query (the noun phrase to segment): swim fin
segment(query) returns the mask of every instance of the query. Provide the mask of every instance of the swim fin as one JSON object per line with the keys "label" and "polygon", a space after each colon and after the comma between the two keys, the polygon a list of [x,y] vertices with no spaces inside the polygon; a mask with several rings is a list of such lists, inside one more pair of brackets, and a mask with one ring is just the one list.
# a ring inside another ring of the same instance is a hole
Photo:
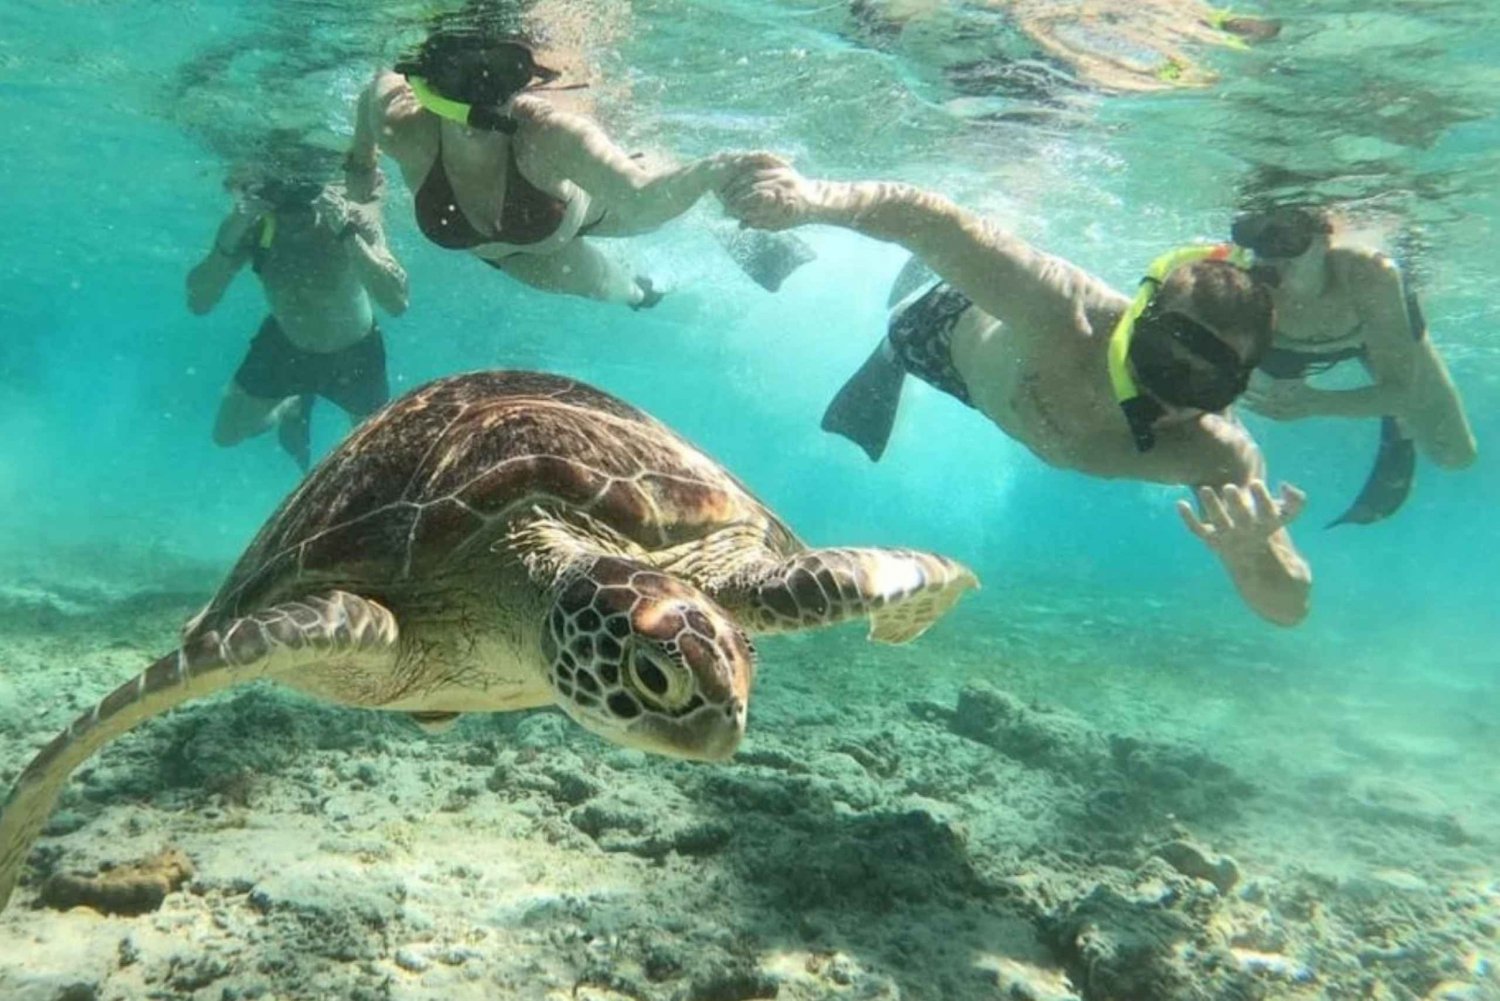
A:
{"label": "swim fin", "polygon": [[911,256],[893,282],[887,298],[887,308],[893,308],[903,301],[915,291],[935,281],[939,276],[917,256]]}
{"label": "swim fin", "polygon": [[823,430],[846,437],[862,448],[872,461],[879,461],[886,447],[894,425],[906,373],[895,357],[887,341],[883,338],[877,349],[837,393],[824,413],[821,424]]}
{"label": "swim fin", "polygon": [[1382,419],[1380,444],[1374,465],[1360,493],[1351,507],[1325,527],[1329,528],[1344,524],[1370,524],[1384,519],[1395,513],[1407,499],[1414,480],[1416,453],[1414,441],[1403,432],[1397,419],[1388,415]]}
{"label": "swim fin", "polygon": [[[1325,527],[1329,528],[1344,524],[1370,524],[1391,516],[1403,505],[1409,494],[1414,480],[1416,456],[1414,441],[1402,431],[1398,419],[1388,416],[1382,418],[1380,443],[1374,465],[1365,484],[1353,505],[1343,514]],[[1404,298],[1410,330],[1415,340],[1422,341],[1427,335],[1427,325],[1415,287],[1404,282]],[[1403,275],[1409,274],[1409,269],[1403,260],[1401,266]]]}
{"label": "swim fin", "polygon": [[715,234],[737,264],[746,275],[767,291],[775,292],[796,269],[815,259],[816,254],[806,242],[795,234],[784,232],[769,232],[733,226],[715,227]]}

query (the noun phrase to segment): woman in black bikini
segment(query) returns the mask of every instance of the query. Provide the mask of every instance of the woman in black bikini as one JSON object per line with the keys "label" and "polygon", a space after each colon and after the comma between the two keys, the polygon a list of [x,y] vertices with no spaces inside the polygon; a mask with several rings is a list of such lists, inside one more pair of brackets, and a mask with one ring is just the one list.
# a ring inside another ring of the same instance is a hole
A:
{"label": "woman in black bikini", "polygon": [[[1274,270],[1278,283],[1274,292],[1277,327],[1275,342],[1258,367],[1269,380],[1257,380],[1243,399],[1248,407],[1273,419],[1290,420],[1319,416],[1383,419],[1382,454],[1360,503],[1339,521],[1369,522],[1391,514],[1406,497],[1416,450],[1443,468],[1462,469],[1475,460],[1476,444],[1455,385],[1430,339],[1414,294],[1404,287],[1401,272],[1387,256],[1364,248],[1337,244],[1333,218],[1326,211],[1300,206],[1284,206],[1241,216],[1233,226],[1234,242],[1253,251],[1258,265]],[[1356,389],[1328,390],[1310,387],[1305,378],[1347,361],[1358,361],[1369,374],[1370,384]]]}
{"label": "woman in black bikini", "polygon": [[354,142],[346,163],[351,190],[375,188],[377,144],[395,159],[414,194],[418,227],[437,246],[470,252],[517,279],[544,290],[645,307],[661,299],[648,280],[631,275],[580,236],[622,237],[649,232],[688,210],[703,196],[739,174],[780,160],[768,154],[720,154],[668,170],[650,171],[618,148],[590,118],[561,109],[558,90],[546,88],[560,74],[539,63],[527,41],[479,26],[455,24],[436,29],[413,56],[378,74],[359,99]]}

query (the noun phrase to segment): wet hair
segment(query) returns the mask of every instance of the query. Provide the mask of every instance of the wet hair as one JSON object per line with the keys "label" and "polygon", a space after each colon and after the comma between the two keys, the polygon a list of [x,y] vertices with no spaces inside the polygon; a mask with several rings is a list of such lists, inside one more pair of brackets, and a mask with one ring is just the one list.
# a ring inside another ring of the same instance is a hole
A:
{"label": "wet hair", "polygon": [[443,97],[477,106],[500,106],[537,79],[547,83],[560,74],[536,62],[534,51],[536,41],[523,27],[524,11],[515,3],[471,2],[463,11],[435,16],[423,43],[396,63],[394,70],[408,76],[420,76]]}
{"label": "wet hair", "polygon": [[1219,412],[1228,407],[1247,387],[1251,373],[1271,344],[1274,312],[1269,289],[1236,264],[1221,260],[1208,260],[1179,267],[1171,273],[1135,320],[1128,354],[1138,385],[1160,404]]}
{"label": "wet hair", "polygon": [[1195,316],[1211,329],[1247,366],[1257,364],[1272,344],[1275,317],[1270,285],[1256,274],[1227,261],[1202,260],[1177,268],[1167,278],[1158,294],[1166,303],[1189,303]]}
{"label": "wet hair", "polygon": [[1332,216],[1326,209],[1309,205],[1288,204],[1240,214],[1231,225],[1231,235],[1234,242],[1266,258],[1295,258],[1306,252],[1317,235],[1330,235],[1335,229]]}
{"label": "wet hair", "polygon": [[252,193],[279,208],[290,210],[310,205],[334,177],[339,161],[338,154],[309,141],[300,131],[289,129],[274,129],[248,140],[244,158],[229,168],[224,184],[227,190]]}

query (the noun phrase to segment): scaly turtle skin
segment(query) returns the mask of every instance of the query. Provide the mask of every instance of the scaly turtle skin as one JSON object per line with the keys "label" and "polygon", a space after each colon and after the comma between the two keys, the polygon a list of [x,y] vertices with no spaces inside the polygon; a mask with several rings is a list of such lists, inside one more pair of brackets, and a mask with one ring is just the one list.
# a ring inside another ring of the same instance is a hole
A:
{"label": "scaly turtle skin", "polygon": [[906,550],[810,549],[717,463],[649,416],[584,384],[544,374],[498,371],[444,378],[411,392],[363,424],[316,468],[264,526],[211,602],[185,627],[180,647],[113,692],[40,751],[18,779],[0,816],[0,908],[14,889],[25,858],[69,774],[99,747],[150,716],[231,685],[265,677],[344,705],[408,712],[420,724],[437,727],[466,712],[506,711],[556,703],[579,724],[619,744],[678,757],[719,760],[732,754],[743,734],[755,659],[747,634],[799,630],[868,615],[873,639],[898,643],[914,639],[978,582],[966,568],[942,557]]}

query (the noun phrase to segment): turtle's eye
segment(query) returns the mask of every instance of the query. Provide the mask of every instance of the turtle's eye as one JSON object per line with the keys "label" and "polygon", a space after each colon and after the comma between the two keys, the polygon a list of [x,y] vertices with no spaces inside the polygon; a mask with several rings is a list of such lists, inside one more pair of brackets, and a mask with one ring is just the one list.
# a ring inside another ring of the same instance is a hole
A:
{"label": "turtle's eye", "polygon": [[669,657],[645,644],[634,644],[626,660],[626,679],[631,689],[644,701],[670,711],[680,708],[690,700],[693,694],[693,683],[690,673],[682,666]]}

